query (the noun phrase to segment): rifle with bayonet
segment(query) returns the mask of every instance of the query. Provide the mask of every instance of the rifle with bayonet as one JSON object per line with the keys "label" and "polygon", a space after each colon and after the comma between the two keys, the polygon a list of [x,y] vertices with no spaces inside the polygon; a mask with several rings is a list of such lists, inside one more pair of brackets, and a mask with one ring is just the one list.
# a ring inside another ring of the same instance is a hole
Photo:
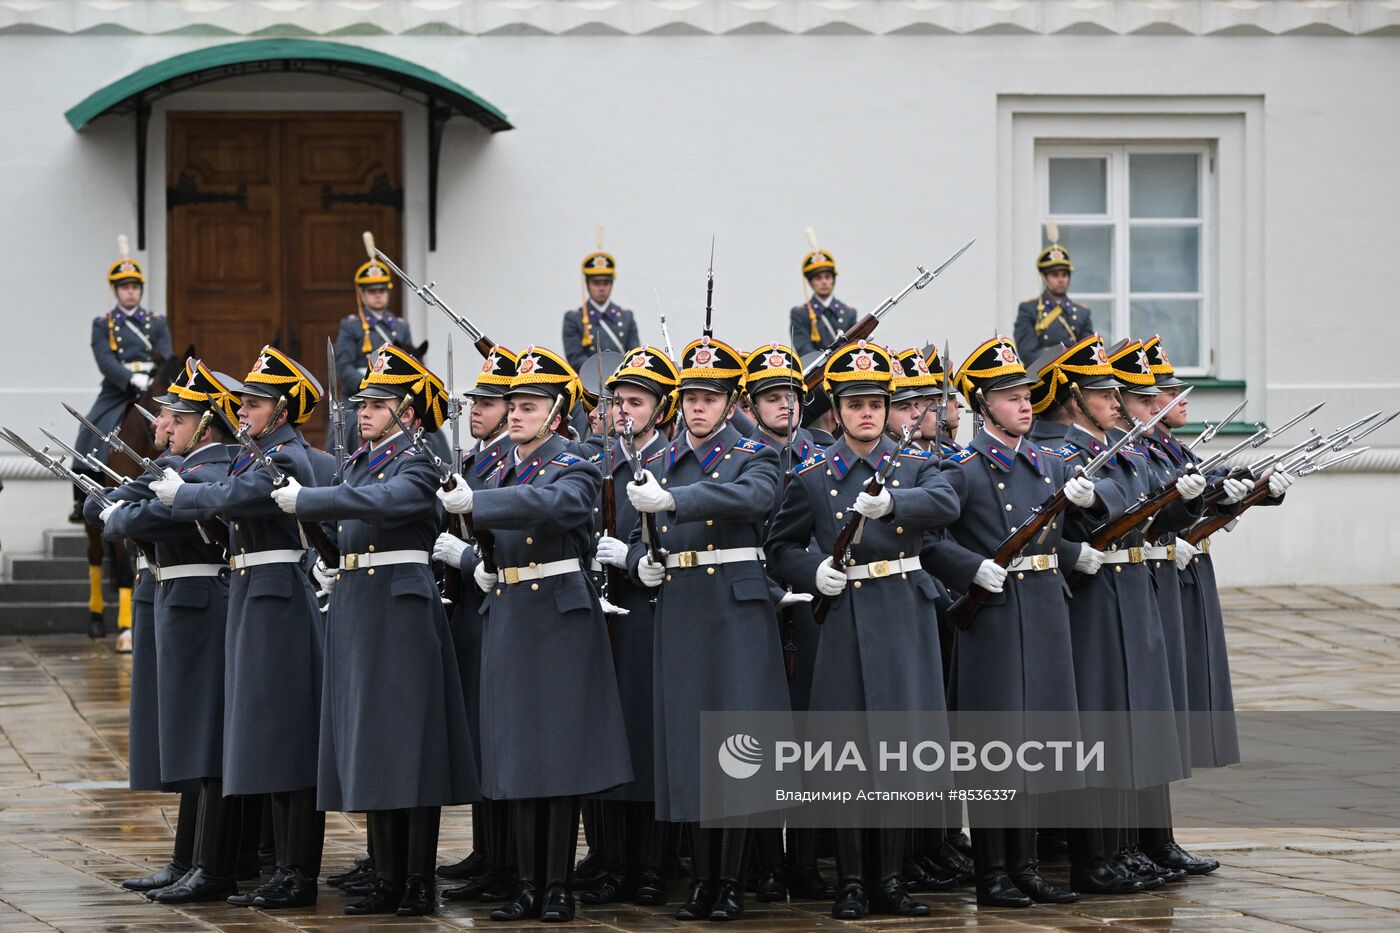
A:
{"label": "rifle with bayonet", "polygon": [[[999,566],[1005,568],[1018,558],[1027,547],[1044,538],[1052,521],[1069,505],[1063,484],[1006,537],[991,558]],[[1147,422],[1140,423],[1105,448],[1088,463],[1076,469],[1074,477],[1091,478],[1125,447],[1133,443],[1147,430],[1154,426],[1171,406],[1169,405]],[[991,593],[973,584],[949,609],[949,619],[961,629],[966,630]],[[1178,396],[1173,405],[1184,396]]]}
{"label": "rifle with bayonet", "polygon": [[712,315],[713,311],[712,302],[714,283],[713,265],[715,242],[715,238],[712,234],[711,252],[707,278],[705,313],[703,335],[708,338],[713,336],[712,321]]}
{"label": "rifle with bayonet", "polygon": [[1229,413],[1224,418],[1212,423],[1207,423],[1204,430],[1192,441],[1185,446],[1188,451],[1193,451],[1199,446],[1212,440],[1223,426],[1229,423],[1244,409],[1248,402],[1248,398],[1245,398]]}
{"label": "rifle with bayonet", "polygon": [[148,424],[155,424],[156,416],[139,404],[133,402],[132,406]]}
{"label": "rifle with bayonet", "polygon": [[[666,552],[661,548],[657,521],[655,513],[641,512],[639,516],[641,531],[641,540],[653,562],[665,566]],[[637,485],[645,485],[645,470],[637,450],[633,423],[630,418],[625,418],[622,430],[624,452],[633,469],[633,482]]]}
{"label": "rifle with bayonet", "polygon": [[416,283],[384,253],[376,247],[372,247],[375,256],[386,264],[394,274],[400,278],[411,291],[430,306],[438,309],[442,312],[473,341],[474,346],[483,358],[487,358],[496,344],[467,318],[456,312],[445,303],[435,291],[436,281],[430,281],[427,285],[421,286]]}
{"label": "rifle with bayonet", "polygon": [[129,478],[118,473],[92,454],[83,454],[46,430],[41,428],[41,432],[52,442],[56,444],[69,455],[72,462],[75,466],[81,463],[93,471],[102,473],[118,485],[125,483]]}
{"label": "rifle with bayonet", "polygon": [[860,319],[849,331],[840,331],[827,347],[803,368],[804,383],[808,391],[815,391],[822,381],[824,368],[827,362],[836,351],[848,343],[869,338],[879,324],[880,320],[912,291],[924,288],[974,244],[975,237],[954,253],[931,272],[921,265],[915,267],[919,274],[902,291],[885,299],[880,306]]}
{"label": "rifle with bayonet", "polygon": [[[463,453],[460,441],[460,428],[461,402],[455,392],[454,357],[452,338],[450,332],[447,337],[445,387],[447,395],[447,417],[450,427],[451,453],[452,461],[444,476],[441,467],[439,471],[440,481],[444,488],[453,488],[457,484],[453,474],[462,469]],[[459,568],[444,566],[442,597],[455,606],[460,600],[462,595],[462,580]],[[469,516],[454,516],[449,514],[449,527],[455,522],[458,537],[465,539],[470,537],[465,519]],[[431,455],[431,449],[425,447]],[[435,462],[438,458],[433,454]]]}
{"label": "rifle with bayonet", "polygon": [[[769,514],[766,528],[767,534],[771,532],[785,495],[786,490],[792,478],[791,469],[792,447],[797,434],[797,398],[794,390],[790,387],[787,394],[788,412],[784,443],[780,453],[780,474],[783,480]],[[795,624],[791,607],[780,610],[780,632],[786,677],[790,683],[796,678],[797,646],[795,642]]]}
{"label": "rifle with bayonet", "polygon": [[[611,400],[604,384],[603,355],[600,351],[595,357],[598,380],[598,402],[604,448],[605,472],[601,489],[601,531],[604,536],[616,537],[616,494],[613,477],[615,463],[613,446]],[[619,568],[611,564],[603,565],[602,596],[605,601],[619,592],[620,582]]]}
{"label": "rifle with bayonet", "polygon": [[659,297],[659,293],[653,288],[654,295],[658,308],[661,334],[667,355],[674,363],[679,363],[676,359],[674,350],[669,333],[666,316]]}
{"label": "rifle with bayonet", "polygon": [[[1269,498],[1269,476],[1276,470],[1298,477],[1310,475],[1330,468],[1370,450],[1370,446],[1351,450],[1359,441],[1390,422],[1400,415],[1398,411],[1378,421],[1373,414],[1348,427],[1365,424],[1364,430],[1348,430],[1344,428],[1325,438],[1313,437],[1308,443],[1308,448],[1289,459],[1284,454],[1268,458],[1271,462],[1261,472],[1253,487],[1242,500],[1227,507],[1229,512],[1205,517],[1180,537],[1189,544],[1194,545],[1237,520],[1243,512]],[[1326,462],[1317,462],[1328,453],[1342,454]]]}
{"label": "rifle with bayonet", "polygon": [[326,397],[328,417],[331,429],[333,452],[337,463],[336,482],[342,477],[348,452],[346,414],[339,396],[334,346],[332,339],[328,337],[326,342],[327,358],[327,382]]}
{"label": "rifle with bayonet", "polygon": [[951,398],[951,384],[952,374],[949,368],[949,343],[945,341],[943,358],[941,362],[943,372],[943,376],[936,416],[936,423],[933,453],[941,463],[943,459],[944,439],[947,433],[947,417],[948,405]]}

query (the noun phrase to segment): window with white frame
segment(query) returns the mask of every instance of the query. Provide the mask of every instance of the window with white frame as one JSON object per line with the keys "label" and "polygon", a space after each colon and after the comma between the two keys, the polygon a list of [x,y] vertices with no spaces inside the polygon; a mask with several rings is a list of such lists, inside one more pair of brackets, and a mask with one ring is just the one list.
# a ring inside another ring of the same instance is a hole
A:
{"label": "window with white frame", "polygon": [[[1069,295],[1091,309],[1094,324],[1110,346],[1123,336],[1145,337],[1160,333],[1180,374],[1209,376],[1214,370],[1209,256],[1213,239],[1209,185],[1213,157],[1209,145],[1154,143],[1089,146],[1043,145],[1037,147],[1036,187],[1040,216],[1059,225],[1061,243],[1069,249],[1074,269]],[[1042,226],[1042,243],[1049,243]]]}

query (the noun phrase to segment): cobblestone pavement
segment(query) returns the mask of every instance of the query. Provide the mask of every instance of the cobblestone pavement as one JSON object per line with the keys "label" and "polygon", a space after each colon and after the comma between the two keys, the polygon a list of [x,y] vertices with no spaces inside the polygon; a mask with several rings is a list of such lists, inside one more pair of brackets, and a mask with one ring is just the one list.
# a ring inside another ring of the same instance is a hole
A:
{"label": "cobblestone pavement", "polygon": [[[488,920],[485,907],[447,904],[435,918],[359,920],[342,915],[344,896],[326,887],[316,909],[265,913],[219,905],[165,908],[118,889],[119,879],[159,868],[169,854],[175,797],[125,791],[126,713],[130,660],[111,653],[111,640],[95,644],[79,636],[0,638],[0,932],[42,930],[234,931],[514,929]],[[1073,930],[1213,931],[1400,930],[1400,831],[1214,829],[1179,832],[1185,846],[1221,858],[1224,866],[1214,875],[1137,896],[1088,898],[1068,907],[1003,910],[978,909],[969,890],[920,897],[933,908],[929,917],[910,920],[879,919],[853,925],[831,920],[827,904],[751,905],[742,928],[784,930],[862,926],[884,930]],[[1366,587],[1347,594],[1327,587],[1234,590],[1224,594],[1237,704],[1243,709],[1400,709],[1400,587]],[[577,926],[650,932],[687,926],[671,919],[671,908],[583,908]],[[335,813],[328,819],[325,870],[340,870],[364,847],[362,822]],[[470,848],[467,811],[445,810],[440,852],[444,860],[458,858]]]}

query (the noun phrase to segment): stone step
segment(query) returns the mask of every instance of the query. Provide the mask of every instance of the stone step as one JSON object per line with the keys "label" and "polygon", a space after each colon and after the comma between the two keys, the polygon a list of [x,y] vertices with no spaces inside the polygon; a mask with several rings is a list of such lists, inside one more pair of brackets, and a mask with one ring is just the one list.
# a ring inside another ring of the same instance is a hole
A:
{"label": "stone step", "polygon": [[[0,613],[6,604],[20,602],[47,602],[51,603],[80,602],[86,603],[89,595],[89,583],[85,580],[58,580],[25,580],[0,581]],[[104,598],[111,598],[112,589],[104,584]]]}
{"label": "stone step", "polygon": [[87,551],[87,536],[79,529],[46,532],[47,554],[52,557],[67,558],[85,558]]}
{"label": "stone step", "polygon": [[[0,635],[73,634],[86,634],[89,615],[86,601],[51,603],[27,601],[8,603],[0,607]],[[110,603],[104,615],[109,638],[116,636],[116,606]]]}
{"label": "stone step", "polygon": [[88,565],[85,558],[53,558],[38,556],[16,556],[11,559],[9,566],[9,575],[11,580],[20,581],[69,581],[76,580],[85,582],[88,578]]}

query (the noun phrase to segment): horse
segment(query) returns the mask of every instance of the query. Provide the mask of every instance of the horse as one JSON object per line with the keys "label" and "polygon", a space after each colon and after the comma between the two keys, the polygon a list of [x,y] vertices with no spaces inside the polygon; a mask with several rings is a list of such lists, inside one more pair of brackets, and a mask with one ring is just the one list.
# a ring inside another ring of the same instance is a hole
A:
{"label": "horse", "polygon": [[[105,541],[100,527],[85,523],[90,590],[88,635],[94,639],[106,636],[104,615],[105,605],[102,589],[104,555],[108,560],[111,582],[119,596],[119,629],[129,629],[131,620],[131,595],[135,577],[134,563],[122,541]],[[128,402],[116,436],[133,450],[151,460],[163,452],[156,448],[151,426],[136,408],[138,404],[148,411],[152,411],[154,397],[167,391],[169,385],[183,369],[185,360],[196,355],[193,344],[182,354],[157,362],[149,385],[144,393]],[[109,446],[106,465],[116,473],[127,478],[134,478],[143,472],[141,466],[129,457]],[[107,488],[117,483],[105,475],[98,477]]]}

